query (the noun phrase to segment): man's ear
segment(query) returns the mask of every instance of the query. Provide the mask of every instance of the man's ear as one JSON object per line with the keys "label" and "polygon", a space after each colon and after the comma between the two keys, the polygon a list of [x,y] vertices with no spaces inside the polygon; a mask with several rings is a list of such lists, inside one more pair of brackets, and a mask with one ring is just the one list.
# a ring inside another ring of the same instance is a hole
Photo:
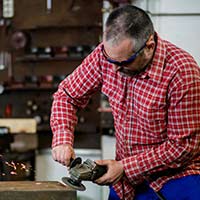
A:
{"label": "man's ear", "polygon": [[154,50],[155,44],[155,42],[150,42],[147,46],[146,44],[147,49],[151,51],[152,50]]}
{"label": "man's ear", "polygon": [[144,53],[146,58],[149,59],[151,58],[155,49],[156,43],[154,40],[148,40],[146,44],[146,49],[145,47]]}
{"label": "man's ear", "polygon": [[146,44],[147,49],[151,50],[149,51],[154,50],[155,46],[154,35],[151,35],[146,43]]}

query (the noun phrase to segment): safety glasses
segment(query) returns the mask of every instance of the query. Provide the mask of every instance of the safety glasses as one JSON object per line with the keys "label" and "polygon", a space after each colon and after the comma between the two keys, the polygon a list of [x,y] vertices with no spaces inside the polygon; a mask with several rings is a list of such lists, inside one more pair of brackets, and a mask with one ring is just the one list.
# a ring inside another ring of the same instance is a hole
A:
{"label": "safety glasses", "polygon": [[126,65],[132,63],[137,57],[140,53],[145,47],[146,45],[146,41],[145,44],[136,52],[126,60],[122,61],[119,62],[119,61],[114,60],[110,58],[109,57],[105,51],[103,44],[101,49],[103,54],[107,61],[113,64],[120,66]]}

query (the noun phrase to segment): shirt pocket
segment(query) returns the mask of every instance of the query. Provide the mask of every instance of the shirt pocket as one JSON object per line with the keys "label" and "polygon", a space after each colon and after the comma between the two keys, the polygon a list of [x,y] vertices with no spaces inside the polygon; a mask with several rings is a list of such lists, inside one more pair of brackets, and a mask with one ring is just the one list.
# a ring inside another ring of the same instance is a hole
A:
{"label": "shirt pocket", "polygon": [[165,107],[167,106],[163,105],[162,105],[156,102],[150,102],[142,104],[138,104],[134,107],[136,108],[135,111],[137,116],[136,121],[137,119],[137,125],[139,129],[140,130],[152,138],[162,139],[166,137],[167,123],[167,113]]}
{"label": "shirt pocket", "polygon": [[119,87],[117,87],[109,85],[104,85],[102,89],[102,93],[108,97],[109,104],[112,110],[113,118],[114,116],[115,123],[121,121],[119,122],[124,121],[124,120],[126,109],[125,103],[124,98],[125,100],[124,95],[125,95],[123,90]]}

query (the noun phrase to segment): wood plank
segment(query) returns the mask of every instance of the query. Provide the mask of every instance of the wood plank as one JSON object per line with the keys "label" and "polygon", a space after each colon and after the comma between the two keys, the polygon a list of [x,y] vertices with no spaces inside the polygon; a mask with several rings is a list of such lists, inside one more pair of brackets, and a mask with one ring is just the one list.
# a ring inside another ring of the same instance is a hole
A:
{"label": "wood plank", "polygon": [[76,191],[63,184],[59,182],[53,181],[41,181],[43,182],[37,181],[6,181],[4,182],[0,182],[0,200],[14,200],[12,199],[19,200],[51,200],[49,199],[58,200],[75,200],[77,196],[76,195]]}
{"label": "wood plank", "polygon": [[37,126],[36,121],[35,119],[27,118],[0,118],[0,126],[5,127],[9,127],[10,130],[8,131],[11,133],[26,133],[35,134],[36,132],[36,130]]}

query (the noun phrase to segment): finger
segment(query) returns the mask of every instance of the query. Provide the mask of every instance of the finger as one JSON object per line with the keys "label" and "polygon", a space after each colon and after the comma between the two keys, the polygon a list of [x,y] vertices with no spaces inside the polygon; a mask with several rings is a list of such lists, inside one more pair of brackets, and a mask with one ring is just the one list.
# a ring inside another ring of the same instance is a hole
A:
{"label": "finger", "polygon": [[100,185],[106,185],[110,184],[110,180],[107,172],[106,174],[105,174],[99,178],[94,181],[96,183]]}
{"label": "finger", "polygon": [[105,182],[101,183],[93,182],[94,183],[101,186],[107,186],[111,185],[111,183]]}
{"label": "finger", "polygon": [[100,165],[104,164],[103,163],[103,160],[95,160],[95,164],[96,163]]}
{"label": "finger", "polygon": [[69,162],[69,158],[70,156],[65,152],[67,151],[62,150],[59,154],[57,158],[60,163],[67,166]]}
{"label": "finger", "polygon": [[69,166],[72,161],[73,160],[77,157],[76,156],[73,149],[69,152],[68,150],[63,153],[63,158],[62,156],[63,163],[67,166]]}
{"label": "finger", "polygon": [[122,175],[120,176],[115,179],[114,180],[109,177],[105,174],[105,176],[100,177],[100,178],[95,180],[94,182],[99,185],[112,185],[110,184],[115,185],[118,181],[119,183],[119,180],[124,176]]}
{"label": "finger", "polygon": [[68,166],[70,164],[70,160],[71,158],[75,158],[75,154],[73,148],[69,145],[59,145],[61,146],[57,146],[52,149],[52,156],[54,160],[64,165]]}
{"label": "finger", "polygon": [[59,149],[55,148],[57,149],[53,149],[52,154],[53,159],[58,162],[62,164],[65,164],[63,157],[63,152]]}
{"label": "finger", "polygon": [[108,160],[95,160],[95,164],[96,163],[100,165],[107,165],[108,164]]}
{"label": "finger", "polygon": [[54,149],[52,151],[52,156],[55,161],[58,161],[57,151]]}

